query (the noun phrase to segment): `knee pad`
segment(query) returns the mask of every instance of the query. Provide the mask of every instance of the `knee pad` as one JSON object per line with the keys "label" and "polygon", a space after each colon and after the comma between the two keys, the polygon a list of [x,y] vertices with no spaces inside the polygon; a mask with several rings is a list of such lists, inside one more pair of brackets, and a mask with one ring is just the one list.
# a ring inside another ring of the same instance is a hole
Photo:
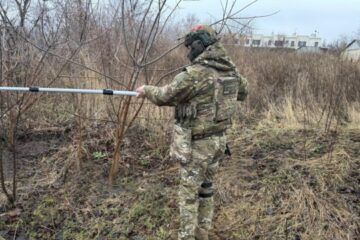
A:
{"label": "knee pad", "polygon": [[211,188],[212,186],[212,182],[203,182],[201,185],[201,187],[206,189],[207,188]]}
{"label": "knee pad", "polygon": [[202,198],[209,198],[213,196],[212,182],[204,182],[201,184],[201,188],[202,188],[199,192],[199,197]]}

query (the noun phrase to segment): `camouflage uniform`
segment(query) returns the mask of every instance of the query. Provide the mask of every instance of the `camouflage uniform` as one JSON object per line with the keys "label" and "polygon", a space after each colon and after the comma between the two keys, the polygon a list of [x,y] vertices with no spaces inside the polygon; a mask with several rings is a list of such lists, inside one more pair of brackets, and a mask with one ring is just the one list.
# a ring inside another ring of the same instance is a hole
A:
{"label": "camouflage uniform", "polygon": [[207,233],[211,226],[214,208],[213,191],[213,181],[219,162],[224,156],[226,145],[226,138],[224,132],[231,124],[231,116],[234,112],[236,100],[244,100],[247,94],[247,82],[237,71],[235,66],[229,58],[221,44],[217,42],[207,47],[194,61],[192,65],[176,76],[173,82],[163,87],[144,86],[145,97],[158,106],[175,106],[176,123],[174,129],[174,137],[171,149],[172,158],[180,162],[181,166],[180,174],[181,178],[179,193],[180,220],[179,239],[193,240],[198,239],[207,239]]}

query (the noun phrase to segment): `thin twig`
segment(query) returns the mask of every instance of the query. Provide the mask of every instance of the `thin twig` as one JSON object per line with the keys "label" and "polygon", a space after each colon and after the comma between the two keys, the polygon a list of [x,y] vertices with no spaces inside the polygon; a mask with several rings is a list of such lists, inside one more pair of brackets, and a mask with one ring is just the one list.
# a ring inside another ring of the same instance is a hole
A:
{"label": "thin twig", "polygon": [[163,79],[168,76],[178,71],[187,67],[191,65],[192,64],[186,64],[188,65],[184,65],[173,70],[160,77],[159,79],[155,84],[155,86],[158,86]]}
{"label": "thin twig", "polygon": [[142,67],[148,66],[155,63],[160,60],[165,56],[179,47],[184,43],[182,42],[179,43],[168,50],[159,56],[152,60],[148,62],[143,63],[145,64],[139,65]]}
{"label": "thin twig", "polygon": [[121,19],[122,23],[122,32],[124,40],[126,50],[128,54],[132,60],[134,65],[137,66],[138,64],[135,58],[132,54],[129,47],[127,39],[127,36],[125,28],[125,0],[123,0],[122,3]]}
{"label": "thin twig", "polygon": [[[154,0],[151,0],[146,10],[145,9],[145,14],[144,14],[141,22],[136,35],[135,42],[134,52],[133,54],[135,57],[136,53],[137,48],[138,50],[139,39],[143,38],[141,37],[143,36],[140,36],[141,31],[145,25],[145,22],[147,17],[149,13]],[[140,42],[141,44],[141,41]]]}
{"label": "thin twig", "polygon": [[158,12],[155,18],[150,31],[147,39],[145,44],[144,51],[141,62],[148,58],[147,57],[153,45],[155,39],[157,35],[159,27],[159,23],[162,12],[163,9],[167,1],[168,0],[164,0],[162,4],[159,8]]}

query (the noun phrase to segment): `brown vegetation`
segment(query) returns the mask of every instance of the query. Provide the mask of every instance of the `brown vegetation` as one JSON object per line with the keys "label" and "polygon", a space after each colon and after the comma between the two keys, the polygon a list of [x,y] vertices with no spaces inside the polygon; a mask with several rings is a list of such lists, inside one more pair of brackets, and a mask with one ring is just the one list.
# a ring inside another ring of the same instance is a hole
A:
{"label": "brown vegetation", "polygon": [[[169,159],[168,155],[172,124],[172,109],[155,107],[148,102],[132,98],[93,96],[45,95],[0,93],[0,175],[2,184],[0,198],[0,235],[10,239],[21,237],[33,239],[135,239],[140,236],[146,239],[169,239],[175,236],[178,224],[176,199],[177,165]],[[238,46],[227,46],[229,53],[241,72],[249,80],[250,94],[245,103],[240,104],[233,127],[228,134],[233,156],[223,162],[218,176],[217,209],[213,234],[220,239],[356,239],[360,232],[360,188],[359,128],[360,118],[360,65],[342,61],[334,55],[301,55],[283,50],[245,49]],[[142,1],[123,1],[127,6],[114,6],[103,9],[77,1],[40,1],[28,9],[24,0],[21,10],[23,18],[8,21],[6,13],[11,6],[1,5],[1,85],[27,86],[31,85],[94,88],[132,89],[139,84],[164,84],[170,81],[176,70],[187,63],[184,47],[177,48],[160,58],[192,23],[190,18],[184,29],[156,16],[168,16],[171,12],[161,10],[161,4],[150,7]],[[109,172],[114,173],[110,176],[113,186],[108,184]]]}

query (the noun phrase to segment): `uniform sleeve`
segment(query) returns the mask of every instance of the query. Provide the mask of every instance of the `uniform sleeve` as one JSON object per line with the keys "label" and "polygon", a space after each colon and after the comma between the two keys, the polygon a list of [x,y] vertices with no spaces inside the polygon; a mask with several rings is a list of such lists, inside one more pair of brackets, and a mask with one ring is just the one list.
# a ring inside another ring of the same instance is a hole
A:
{"label": "uniform sleeve", "polygon": [[247,79],[240,75],[240,79],[239,88],[237,99],[239,101],[244,101],[246,98],[248,94],[248,84]]}
{"label": "uniform sleeve", "polygon": [[146,85],[144,88],[144,92],[147,99],[149,99],[153,103],[159,106],[175,106],[185,100],[189,96],[193,89],[193,83],[192,79],[190,75],[187,71],[184,71],[175,76],[174,81],[169,84],[162,87],[158,87]]}

